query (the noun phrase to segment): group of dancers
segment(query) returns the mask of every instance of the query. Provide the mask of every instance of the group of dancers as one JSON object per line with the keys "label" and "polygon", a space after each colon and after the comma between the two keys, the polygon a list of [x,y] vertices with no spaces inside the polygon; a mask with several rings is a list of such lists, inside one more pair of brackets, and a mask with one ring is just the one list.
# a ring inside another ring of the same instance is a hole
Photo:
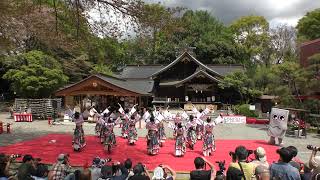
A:
{"label": "group of dancers", "polygon": [[[120,116],[117,116],[117,111],[110,111],[108,108],[100,114],[95,111],[95,116],[98,114],[98,117],[96,122],[95,131],[101,142],[104,146],[106,151],[111,152],[112,147],[116,145],[116,137],[114,132],[114,128],[116,125],[120,125],[122,138],[126,138],[128,141],[128,145],[134,145],[138,139],[138,135],[136,127],[136,123],[142,120],[146,122],[146,128],[148,132],[146,137],[147,141],[147,154],[154,155],[158,154],[160,149],[164,144],[166,140],[165,124],[168,124],[168,127],[173,130],[174,137],[176,141],[175,146],[175,156],[182,156],[186,153],[187,147],[193,150],[197,140],[203,140],[203,156],[210,156],[216,149],[213,129],[215,125],[222,122],[222,118],[220,116],[214,120],[209,117],[210,110],[208,109],[198,111],[195,106],[193,109],[193,115],[189,115],[184,111],[181,113],[173,114],[168,111],[168,109],[155,108],[152,110],[147,110],[145,109],[140,112],[136,110],[137,105],[134,105],[131,110],[127,109],[124,110],[119,103],[119,110]],[[82,127],[83,119],[79,113],[75,113],[74,118],[74,122],[77,124],[74,132],[73,145],[75,150],[79,150],[85,146],[85,141]]]}

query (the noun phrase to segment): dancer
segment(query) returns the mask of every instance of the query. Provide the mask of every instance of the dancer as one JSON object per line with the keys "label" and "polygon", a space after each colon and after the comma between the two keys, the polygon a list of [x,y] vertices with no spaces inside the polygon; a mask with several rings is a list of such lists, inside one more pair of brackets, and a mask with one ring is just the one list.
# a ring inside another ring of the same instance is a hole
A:
{"label": "dancer", "polygon": [[109,118],[111,118],[110,116],[111,112],[107,113],[104,113],[102,118],[100,118],[100,122],[101,124],[99,135],[101,144],[103,144],[105,140],[105,136],[106,128],[105,123],[107,123]]}
{"label": "dancer", "polygon": [[113,120],[110,116],[105,124],[104,139],[105,137],[104,142],[105,150],[109,152],[110,154],[111,152],[112,146],[116,145],[116,138],[113,130],[116,125],[120,123],[119,121],[113,121]]}
{"label": "dancer", "polygon": [[128,122],[129,123],[128,128],[128,142],[131,146],[132,145],[138,140],[138,136],[136,127],[135,127],[137,122],[141,119],[140,118],[137,114],[135,117],[133,114]]}
{"label": "dancer", "polygon": [[139,104],[136,104],[132,107],[130,111],[128,110],[130,109],[125,109],[124,111],[120,103],[117,104],[120,106],[119,111],[122,117],[122,128],[121,133],[123,138],[127,138],[128,136],[129,122],[131,115],[133,115],[136,111],[135,107]]}
{"label": "dancer", "polygon": [[101,137],[101,132],[105,122],[107,122],[103,119],[106,119],[107,116],[110,112],[107,107],[101,114],[98,118],[97,122],[96,120],[95,132],[98,137]]}
{"label": "dancer", "polygon": [[147,150],[150,155],[154,155],[158,154],[159,150],[159,146],[158,131],[158,125],[157,125],[153,116],[151,116],[149,120],[149,122],[147,122],[146,128],[148,129],[147,142]]}
{"label": "dancer", "polygon": [[187,139],[189,146],[193,151],[194,147],[194,146],[197,140],[196,129],[197,124],[195,119],[193,115],[190,115],[189,120],[189,122],[187,124]]}
{"label": "dancer", "polygon": [[79,151],[83,148],[84,148],[86,144],[85,142],[84,133],[82,125],[84,121],[82,117],[79,112],[75,112],[74,117],[74,121],[76,125],[76,129],[75,127],[74,132],[73,140],[72,142],[74,151]]}
{"label": "dancer", "polygon": [[186,142],[185,133],[185,128],[183,127],[181,122],[180,121],[177,125],[177,129],[175,130],[177,134],[176,135],[175,152],[175,156],[179,157],[184,155],[186,151],[186,145],[185,140]]}
{"label": "dancer", "polygon": [[215,141],[213,133],[213,129],[215,125],[215,122],[212,122],[211,118],[208,117],[206,121],[206,122],[203,123],[204,125],[205,132],[203,138],[203,152],[204,156],[209,156],[210,154],[216,150]]}
{"label": "dancer", "polygon": [[175,139],[177,136],[178,124],[182,122],[182,118],[179,112],[178,112],[175,117],[174,120],[174,132],[173,135]]}

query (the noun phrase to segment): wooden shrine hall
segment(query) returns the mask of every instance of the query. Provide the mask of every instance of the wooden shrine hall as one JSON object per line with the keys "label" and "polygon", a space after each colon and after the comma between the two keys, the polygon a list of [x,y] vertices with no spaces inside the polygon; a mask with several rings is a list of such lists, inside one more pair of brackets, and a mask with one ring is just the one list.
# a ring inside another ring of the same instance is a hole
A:
{"label": "wooden shrine hall", "polygon": [[157,105],[176,107],[180,107],[189,110],[192,103],[203,108],[210,106],[215,109],[220,105],[225,104],[232,104],[239,100],[239,95],[234,89],[219,89],[218,84],[226,74],[236,71],[242,71],[244,66],[238,65],[206,65],[202,63],[194,57],[189,52],[185,52],[168,65],[128,65],[119,73],[112,76],[101,75],[101,74],[92,75],[74,84],[65,87],[57,91],[54,95],[64,97],[64,104],[70,106],[80,105],[82,107],[87,106],[88,103],[97,107],[101,110],[107,107],[120,103],[126,107],[130,107],[137,103],[142,107]]}

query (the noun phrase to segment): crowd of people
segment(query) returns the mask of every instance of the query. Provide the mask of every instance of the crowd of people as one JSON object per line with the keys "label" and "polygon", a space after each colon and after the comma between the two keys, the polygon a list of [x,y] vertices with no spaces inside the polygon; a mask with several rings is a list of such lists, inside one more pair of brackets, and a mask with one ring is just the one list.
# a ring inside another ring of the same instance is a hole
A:
{"label": "crowd of people", "polygon": [[[96,125],[95,129],[96,133],[100,139],[100,142],[105,145],[105,149],[110,152],[112,148],[116,143],[115,135],[113,130],[116,125],[121,125],[121,135],[128,140],[128,145],[133,145],[138,139],[138,133],[136,127],[136,123],[142,120],[146,122],[146,129],[148,130],[147,139],[147,147],[146,147],[148,154],[153,155],[158,154],[161,146],[165,143],[166,137],[164,121],[168,123],[170,128],[174,131],[174,135],[176,140],[175,149],[175,156],[183,156],[186,152],[186,148],[188,147],[193,150],[194,146],[197,142],[197,140],[203,140],[203,156],[210,156],[216,149],[214,136],[213,133],[213,129],[215,125],[221,122],[221,117],[213,120],[208,116],[210,109],[200,110],[199,111],[193,106],[193,114],[189,115],[186,112],[174,114],[170,113],[167,109],[155,108],[152,110],[143,109],[141,112],[136,109],[136,105],[131,108],[131,110],[127,109],[124,110],[119,103],[119,109],[115,108],[111,108],[114,110],[105,109],[102,113],[99,113],[92,108],[90,110],[91,116],[96,118]],[[76,126],[74,134],[74,142],[79,142],[75,150],[79,149],[78,147],[84,147],[84,136],[81,123],[83,122],[76,112],[77,116],[73,115]]]}
{"label": "crowd of people", "polygon": [[[246,179],[267,180],[271,179],[292,180],[320,180],[320,156],[315,155],[320,149],[316,147],[312,147],[312,152],[309,161],[304,163],[300,161],[297,157],[298,152],[297,148],[293,146],[283,147],[277,150],[279,157],[279,161],[268,164],[266,153],[263,147],[259,147],[254,150],[249,150],[244,146],[237,146],[234,152],[230,152],[231,162],[226,169],[223,161],[218,162],[218,168],[215,168],[214,164],[203,157],[195,157],[194,162],[195,170],[191,171],[187,179],[196,180],[212,180],[216,179],[239,180]],[[173,168],[165,164],[161,164],[151,171],[144,163],[136,163],[135,166],[130,158],[122,162],[116,161],[109,159],[105,159],[98,157],[94,158],[91,165],[85,164],[82,169],[71,167],[69,161],[70,157],[66,154],[60,154],[57,158],[57,162],[50,167],[49,169],[47,165],[41,163],[41,159],[32,157],[31,155],[24,155],[22,159],[22,163],[16,171],[9,171],[17,156],[13,155],[9,156],[4,154],[0,154],[0,180],[16,179],[19,180],[150,180],[176,180],[176,173]]]}

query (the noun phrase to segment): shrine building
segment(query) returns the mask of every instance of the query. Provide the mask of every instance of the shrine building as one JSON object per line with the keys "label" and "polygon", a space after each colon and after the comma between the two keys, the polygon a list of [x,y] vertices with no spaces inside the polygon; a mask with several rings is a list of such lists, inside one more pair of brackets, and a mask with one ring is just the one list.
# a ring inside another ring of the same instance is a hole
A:
{"label": "shrine building", "polygon": [[237,71],[243,71],[243,65],[237,65],[217,64],[213,65],[203,64],[189,53],[185,52],[167,65],[127,65],[120,73],[109,76],[98,74],[92,75],[74,84],[69,85],[57,91],[55,95],[59,97],[64,97],[64,106],[73,106],[79,105],[82,109],[88,102],[96,106],[99,110],[104,109],[109,106],[115,106],[118,102],[126,107],[130,107],[137,103],[141,107],[145,107],[154,105],[161,106],[179,107],[189,110],[192,104],[204,108],[209,106],[212,109],[216,109],[226,104],[233,104],[239,101],[239,95],[235,89],[223,89],[219,88],[218,83],[222,81],[223,77],[228,74]]}

